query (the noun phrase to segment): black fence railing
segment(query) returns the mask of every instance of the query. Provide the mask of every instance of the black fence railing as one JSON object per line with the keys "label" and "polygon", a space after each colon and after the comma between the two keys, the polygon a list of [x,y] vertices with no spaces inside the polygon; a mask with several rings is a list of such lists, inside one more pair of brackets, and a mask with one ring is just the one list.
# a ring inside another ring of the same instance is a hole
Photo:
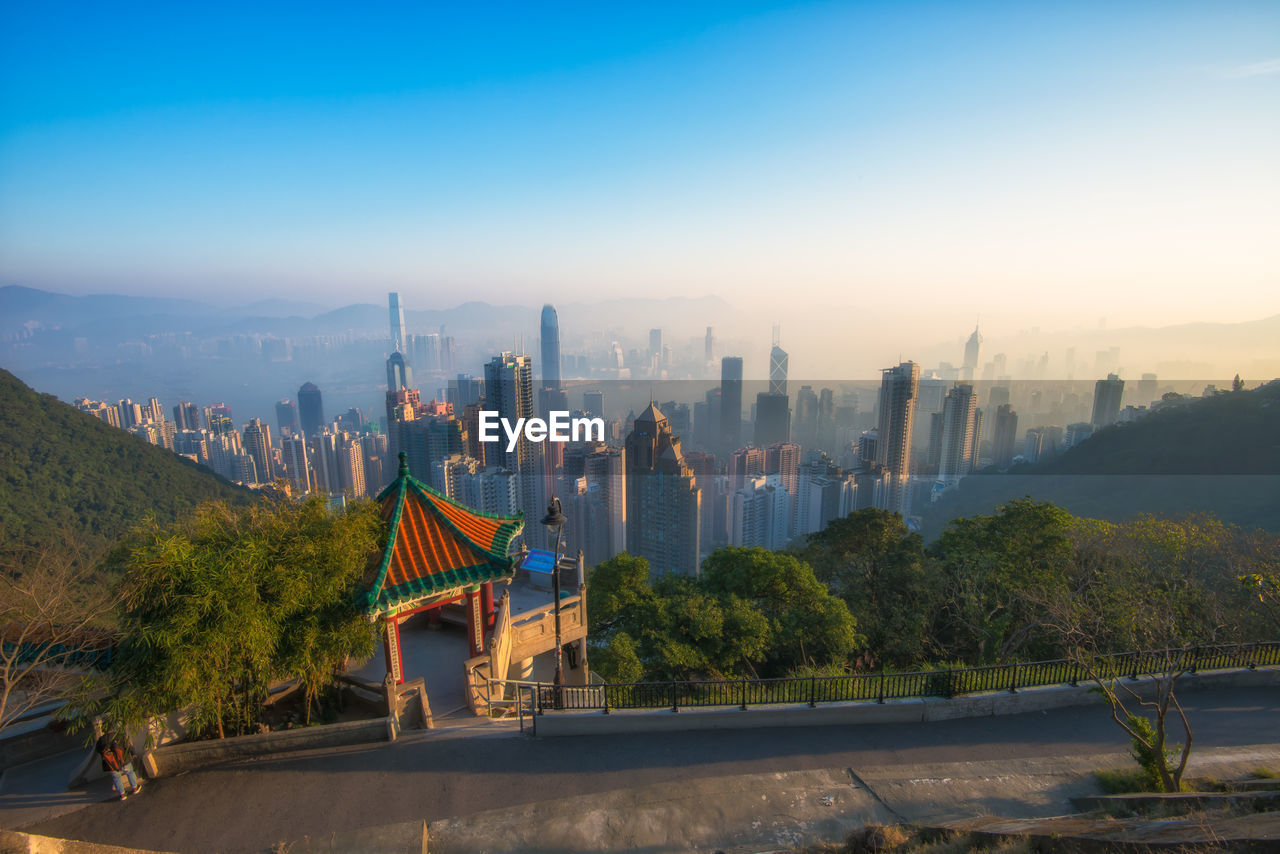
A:
{"label": "black fence railing", "polygon": [[1103,679],[1134,678],[1150,675],[1280,665],[1280,641],[1124,653],[1101,657],[1086,667],[1081,661],[1061,660],[908,672],[889,672],[751,680],[714,680],[657,682],[557,687],[540,682],[529,686],[529,712],[540,714],[554,710],[578,711],[624,709],[671,709],[725,706],[750,706],[862,701],[882,702],[894,699],[937,697],[948,698],[966,694],[999,691],[1015,692],[1021,688],[1077,684],[1091,679],[1090,668]]}

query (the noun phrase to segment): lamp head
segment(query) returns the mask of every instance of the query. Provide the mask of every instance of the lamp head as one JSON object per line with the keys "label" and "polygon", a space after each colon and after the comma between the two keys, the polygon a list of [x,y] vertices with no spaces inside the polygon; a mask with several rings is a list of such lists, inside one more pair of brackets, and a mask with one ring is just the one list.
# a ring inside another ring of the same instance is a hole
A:
{"label": "lamp head", "polygon": [[558,498],[553,497],[548,507],[547,515],[540,522],[549,529],[554,531],[562,527],[566,523],[566,518],[561,511],[561,503]]}

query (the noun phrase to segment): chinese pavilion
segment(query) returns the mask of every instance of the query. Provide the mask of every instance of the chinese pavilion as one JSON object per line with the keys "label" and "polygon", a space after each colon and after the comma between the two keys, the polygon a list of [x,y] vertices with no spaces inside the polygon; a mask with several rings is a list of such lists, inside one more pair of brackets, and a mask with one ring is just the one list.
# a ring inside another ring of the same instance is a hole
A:
{"label": "chinese pavilion", "polygon": [[399,475],[377,498],[390,529],[382,554],[372,562],[364,583],[364,611],[371,620],[385,617],[384,647],[388,672],[397,684],[405,682],[399,633],[400,622],[414,613],[435,611],[448,603],[464,603],[472,657],[485,651],[485,634],[493,628],[494,614],[493,582],[513,578],[516,559],[508,554],[512,540],[523,530],[523,515],[507,516],[477,512],[445,496],[410,475],[405,453],[399,454]]}

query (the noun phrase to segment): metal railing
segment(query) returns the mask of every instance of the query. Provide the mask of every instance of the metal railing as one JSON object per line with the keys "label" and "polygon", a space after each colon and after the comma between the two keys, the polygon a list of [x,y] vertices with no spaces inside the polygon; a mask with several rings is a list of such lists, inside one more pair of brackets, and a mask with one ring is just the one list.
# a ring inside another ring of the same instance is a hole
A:
{"label": "metal railing", "polygon": [[[617,709],[671,709],[728,706],[792,705],[858,701],[883,702],[887,700],[930,697],[949,698],[967,694],[998,691],[1014,692],[1022,688],[1077,684],[1092,678],[1090,670],[1081,661],[1059,660],[963,668],[750,680],[696,680],[558,687],[544,683],[506,681],[515,688],[515,701],[522,724],[524,715],[539,715],[549,711],[609,711]],[[1147,675],[1280,665],[1280,641],[1122,653],[1101,657],[1091,663],[1092,672],[1104,679],[1137,678]]]}

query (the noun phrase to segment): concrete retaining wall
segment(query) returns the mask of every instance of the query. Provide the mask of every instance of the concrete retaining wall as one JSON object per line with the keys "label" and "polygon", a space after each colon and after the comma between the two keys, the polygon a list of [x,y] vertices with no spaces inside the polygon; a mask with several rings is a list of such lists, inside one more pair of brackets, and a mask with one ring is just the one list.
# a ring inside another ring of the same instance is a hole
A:
{"label": "concrete retaining wall", "polygon": [[393,734],[386,717],[371,720],[347,722],[268,733],[213,740],[174,744],[158,748],[145,755],[143,761],[149,776],[170,775],[222,762],[269,754],[390,740]]}
{"label": "concrete retaining wall", "polygon": [[[1078,686],[1055,686],[1019,689],[1016,693],[1000,692],[967,695],[951,699],[939,698],[891,700],[882,704],[867,702],[777,706],[698,708],[671,710],[632,710],[604,712],[550,712],[536,716],[534,735],[550,737],[630,732],[930,722],[957,718],[1015,714],[1105,702],[1091,685],[1082,683]],[[1280,686],[1280,667],[1254,670],[1243,669],[1184,675],[1178,679],[1178,691],[1215,690],[1243,687]],[[1147,678],[1125,682],[1143,694],[1150,691],[1153,681]]]}
{"label": "concrete retaining wall", "polygon": [[84,737],[63,732],[53,732],[47,727],[0,739],[0,771],[46,757],[54,755],[84,746]]}

